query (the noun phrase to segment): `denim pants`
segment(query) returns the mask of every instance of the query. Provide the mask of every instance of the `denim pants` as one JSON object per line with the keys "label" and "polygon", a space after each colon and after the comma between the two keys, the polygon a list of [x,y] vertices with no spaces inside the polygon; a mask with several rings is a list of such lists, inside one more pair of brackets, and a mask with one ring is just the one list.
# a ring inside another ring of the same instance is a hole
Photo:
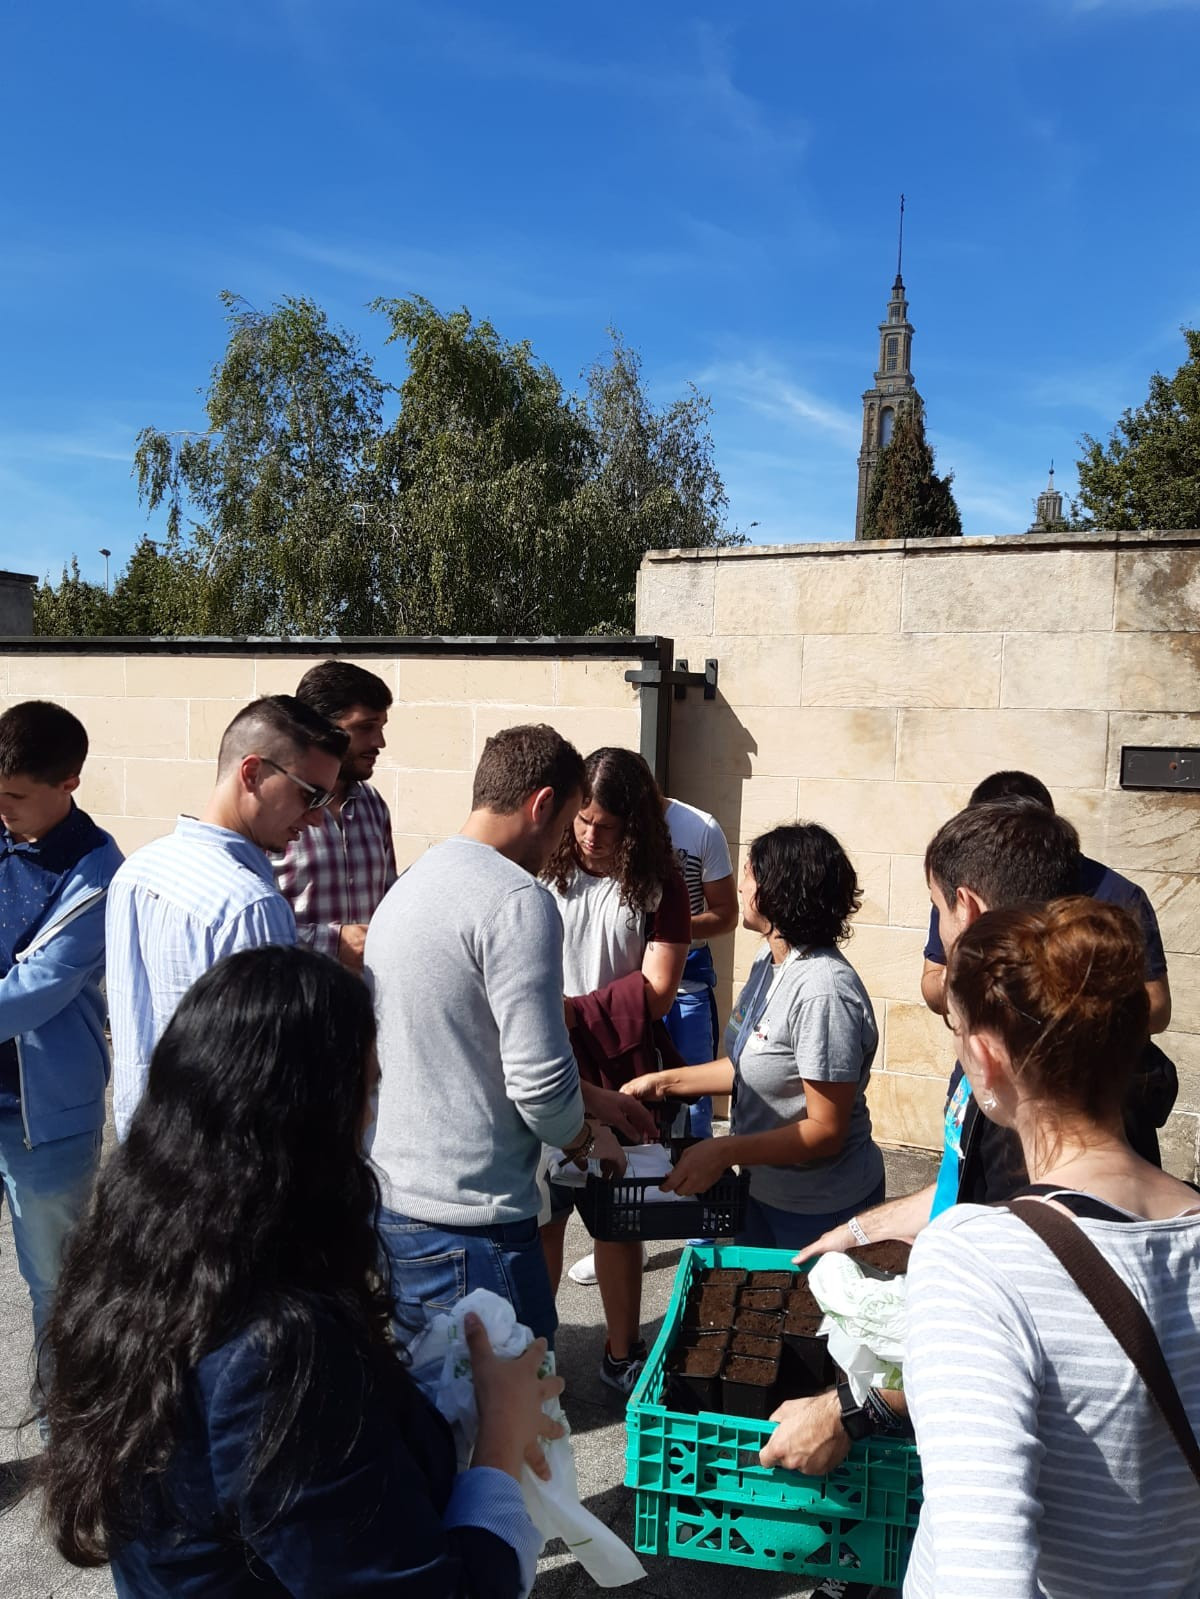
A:
{"label": "denim pants", "polygon": [[873,1192],[855,1204],[831,1213],[815,1214],[793,1212],[767,1205],[749,1196],[745,1224],[734,1240],[737,1247],[800,1250],[823,1234],[867,1209],[884,1202],[885,1185],[882,1179]]}
{"label": "denim pants", "polygon": [[380,1215],[379,1229],[389,1258],[399,1337],[409,1342],[435,1313],[450,1309],[461,1298],[478,1288],[487,1288],[511,1302],[519,1320],[553,1347],[557,1318],[536,1217],[514,1223],[467,1228],[443,1228],[383,1208]]}
{"label": "denim pants", "polygon": [[0,1199],[8,1202],[18,1265],[31,1297],[35,1342],[39,1344],[51,1310],[65,1238],[88,1203],[102,1145],[102,1129],[80,1134],[26,1148],[22,1115],[12,1112],[0,1114]]}
{"label": "denim pants", "polygon": [[[665,1019],[667,1031],[683,1059],[688,1065],[707,1064],[718,1057],[718,1021],[713,986],[717,977],[708,945],[690,952],[685,965],[684,978],[704,983],[705,987],[698,991],[680,991]],[[712,1137],[712,1098],[706,1095],[691,1104],[688,1119],[690,1136],[696,1138]]]}

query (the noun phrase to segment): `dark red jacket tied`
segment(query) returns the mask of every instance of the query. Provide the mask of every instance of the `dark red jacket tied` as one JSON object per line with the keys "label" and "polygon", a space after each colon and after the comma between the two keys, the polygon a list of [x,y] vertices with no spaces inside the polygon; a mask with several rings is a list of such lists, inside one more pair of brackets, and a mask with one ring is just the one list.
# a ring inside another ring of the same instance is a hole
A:
{"label": "dark red jacket tied", "polygon": [[677,1069],[685,1064],[661,1021],[652,1021],[647,1002],[645,981],[639,969],[598,990],[572,999],[576,1019],[569,1035],[583,1081],[614,1091],[632,1078],[662,1069]]}

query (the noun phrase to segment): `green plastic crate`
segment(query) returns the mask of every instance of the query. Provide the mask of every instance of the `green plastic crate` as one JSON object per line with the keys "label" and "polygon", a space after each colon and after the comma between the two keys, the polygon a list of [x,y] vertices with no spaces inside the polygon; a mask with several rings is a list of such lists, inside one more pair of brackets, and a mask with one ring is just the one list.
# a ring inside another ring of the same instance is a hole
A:
{"label": "green plastic crate", "polygon": [[678,1333],[689,1289],[697,1273],[713,1265],[754,1270],[791,1269],[791,1252],[712,1245],[685,1248],[664,1322],[627,1407],[626,1485],[636,1490],[636,1547],[639,1551],[773,1570],[804,1572],[805,1577],[839,1576],[896,1587],[902,1578],[920,1509],[921,1481],[916,1449],[910,1441],[873,1438],[855,1445],[843,1465],[822,1478],[759,1465],[757,1454],[773,1430],[773,1423],[703,1412],[695,1416],[672,1411],[663,1404],[667,1354]]}

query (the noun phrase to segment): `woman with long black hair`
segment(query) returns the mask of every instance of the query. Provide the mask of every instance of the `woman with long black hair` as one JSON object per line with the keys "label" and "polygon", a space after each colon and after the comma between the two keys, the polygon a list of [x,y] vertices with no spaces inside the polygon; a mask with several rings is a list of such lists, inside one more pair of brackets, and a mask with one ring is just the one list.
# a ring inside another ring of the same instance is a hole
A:
{"label": "woman with long black hair", "polygon": [[537,1439],[559,1433],[540,1408],[562,1383],[537,1377],[544,1341],[512,1363],[494,1359],[481,1326],[468,1328],[481,1418],[473,1468],[457,1478],[450,1430],[413,1384],[390,1341],[391,1302],[376,1225],[380,1192],[362,1146],[377,1078],[372,1007],[366,985],[331,960],[299,949],[262,947],[222,960],[189,990],[153,1054],[148,1087],[128,1134],[101,1174],[92,1206],[70,1241],[47,1338],[50,1441],[42,1468],[46,1522],[62,1555],[78,1566],[110,1562],[121,1599],[387,1593],[425,1599],[514,1599],[528,1590],[539,1544],[516,1484],[526,1455],[544,1470]]}

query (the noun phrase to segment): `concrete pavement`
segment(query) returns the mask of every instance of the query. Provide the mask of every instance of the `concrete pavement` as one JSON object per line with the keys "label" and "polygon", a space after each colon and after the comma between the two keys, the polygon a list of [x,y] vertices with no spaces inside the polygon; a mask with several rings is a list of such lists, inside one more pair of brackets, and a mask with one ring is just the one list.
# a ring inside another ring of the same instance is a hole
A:
{"label": "concrete pavement", "polygon": [[[597,1289],[575,1285],[565,1278],[560,1296],[559,1368],[568,1381],[564,1402],[572,1425],[581,1496],[588,1506],[632,1546],[633,1496],[623,1487],[625,1438],[622,1400],[598,1380],[604,1333]],[[0,1517],[0,1594],[10,1599],[109,1599],[115,1591],[107,1570],[79,1571],[60,1560],[38,1528],[36,1500],[26,1500]],[[37,1451],[36,1430],[14,1431],[28,1404],[30,1323],[28,1297],[15,1262],[8,1220],[0,1226],[0,1462]],[[647,1578],[622,1592],[648,1599],[802,1599],[811,1589],[794,1578],[690,1561],[643,1557]],[[582,1599],[598,1592],[592,1582],[560,1546],[550,1546],[540,1565],[535,1599]],[[680,1250],[667,1245],[651,1245],[642,1320],[648,1341],[657,1335],[670,1293]],[[887,1150],[888,1192],[901,1195],[931,1180],[935,1158],[921,1151]],[[566,1261],[573,1262],[591,1247],[576,1216],[567,1235]]]}

